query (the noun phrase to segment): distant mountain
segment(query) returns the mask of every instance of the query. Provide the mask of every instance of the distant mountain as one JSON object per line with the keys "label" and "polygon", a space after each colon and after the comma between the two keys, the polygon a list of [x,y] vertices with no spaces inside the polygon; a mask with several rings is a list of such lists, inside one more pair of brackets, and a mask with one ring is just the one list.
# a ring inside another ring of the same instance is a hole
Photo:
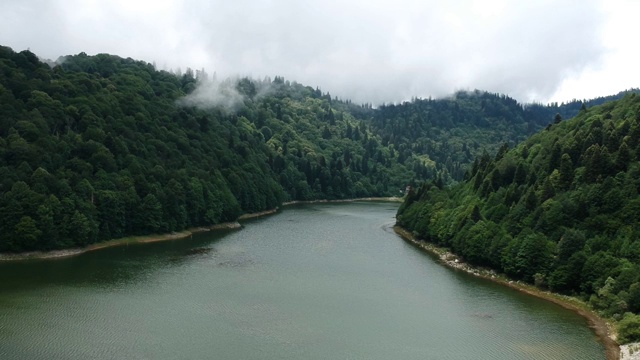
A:
{"label": "distant mountain", "polygon": [[527,121],[533,121],[545,119],[554,119],[556,114],[559,114],[562,119],[569,119],[575,117],[584,108],[588,108],[604,104],[611,101],[618,100],[629,94],[640,94],[640,89],[636,88],[633,88],[628,90],[622,91],[614,95],[600,97],[588,100],[577,100],[575,99],[565,103],[553,103],[545,105],[539,104],[529,104],[525,105],[525,110]]}
{"label": "distant mountain", "polygon": [[462,180],[465,172],[474,159],[486,151],[490,154],[495,154],[502,145],[506,143],[513,146],[556,121],[556,116],[560,114],[560,119],[568,119],[576,116],[583,106],[587,108],[621,98],[629,93],[639,93],[640,89],[632,89],[615,95],[584,101],[575,100],[565,104],[521,104],[508,96],[476,90],[472,92],[461,91],[448,98],[440,99],[417,99],[397,105],[383,105],[371,114],[373,127],[381,136],[383,144],[393,144],[403,158],[417,156],[426,163],[433,163],[444,181],[455,180]]}

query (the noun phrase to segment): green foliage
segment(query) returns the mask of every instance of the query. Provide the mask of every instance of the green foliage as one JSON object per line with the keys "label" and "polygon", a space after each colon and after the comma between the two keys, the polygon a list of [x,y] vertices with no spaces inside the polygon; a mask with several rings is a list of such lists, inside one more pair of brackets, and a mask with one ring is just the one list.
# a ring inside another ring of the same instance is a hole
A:
{"label": "green foliage", "polygon": [[15,236],[17,241],[28,244],[28,246],[35,247],[42,233],[37,227],[36,223],[31,217],[27,216],[23,216],[20,220],[15,226]]}
{"label": "green foliage", "polygon": [[224,83],[230,92],[240,94],[240,100],[232,109],[210,105],[206,110],[186,105],[184,98],[195,90],[207,75],[187,69],[184,75],[155,70],[151,64],[104,54],[89,56],[83,53],[65,58],[61,65],[49,66],[28,51],[19,53],[2,46],[0,55],[0,206],[0,251],[44,250],[84,245],[120,236],[174,231],[235,220],[240,214],[275,208],[285,201],[400,195],[408,184],[435,176],[430,165],[398,151],[393,144],[384,144],[381,135],[371,126],[372,108],[334,99],[320,91],[279,78],[259,80],[241,79]]}
{"label": "green foliage", "polygon": [[618,342],[623,344],[640,341],[640,315],[633,314],[627,313],[622,320],[618,323]]}
{"label": "green foliage", "polygon": [[[458,248],[479,263],[499,267],[512,261],[515,271],[526,279],[555,269],[540,265],[534,274],[521,270],[523,264],[537,264],[549,254],[531,258],[517,255],[526,238],[518,232],[528,227],[548,244],[556,243],[563,232],[553,230],[560,223],[587,219],[583,232],[589,241],[598,230],[613,233],[625,223],[606,214],[617,211],[626,216],[640,216],[640,202],[626,201],[637,196],[640,168],[632,163],[637,159],[637,117],[632,110],[583,111],[589,125],[569,143],[570,136],[555,136],[557,160],[547,160],[547,148],[533,143],[508,151],[509,147],[553,121],[556,112],[566,119],[565,105],[525,107],[508,97],[476,91],[457,93],[453,98],[421,100],[375,108],[369,104],[357,105],[282,78],[255,80],[244,78],[222,84],[223,90],[238,95],[232,106],[192,106],[184,98],[198,94],[206,78],[205,72],[188,69],[183,75],[157,70],[151,64],[106,54],[69,56],[52,68],[28,51],[17,53],[6,47],[0,49],[0,251],[45,250],[85,245],[115,237],[171,231],[235,220],[242,213],[273,209],[285,201],[400,195],[407,186],[433,179],[435,186],[420,188],[407,212],[416,214],[406,220],[423,235]],[[640,259],[636,229],[617,234],[616,256],[623,253],[630,259]],[[477,160],[467,178],[478,184],[450,200],[445,185],[462,179],[475,156]],[[590,252],[609,251],[600,241],[586,242]],[[467,248],[462,234],[473,229],[472,246]],[[571,121],[562,121],[550,130],[569,129]],[[538,171],[541,164],[558,172],[553,175]],[[508,249],[514,250],[514,259],[504,259]],[[438,202],[423,206],[427,195]],[[626,124],[608,125],[624,116]],[[454,202],[463,200],[470,205],[456,207]],[[562,192],[574,187],[577,191],[570,196]],[[430,221],[415,220],[432,213]],[[548,245],[548,252],[554,255],[555,247]],[[592,146],[587,158],[581,154]]]}
{"label": "green foliage", "polygon": [[[578,114],[583,105],[593,106],[622,97],[626,94],[640,92],[637,88],[613,96],[591,100],[585,103],[575,100],[565,104],[550,104],[545,106],[537,104],[523,105],[505,95],[493,94],[476,90],[472,92],[461,91],[446,99],[414,99],[410,102],[380,106],[373,114],[372,128],[381,134],[382,145],[392,144],[399,153],[399,159],[401,163],[418,160],[420,154],[427,154],[430,161],[424,165],[433,164],[433,169],[421,169],[417,172],[436,172],[438,176],[426,176],[430,178],[442,177],[446,183],[462,180],[475,158],[483,156],[483,152],[495,153],[495,163],[502,159],[510,145],[518,144],[534,133],[548,126],[556,127],[565,119],[573,117]],[[551,171],[560,165],[562,150],[559,144],[553,148],[553,156],[546,161]],[[472,178],[477,172],[474,166],[466,179]],[[625,136],[618,132],[612,138],[620,140]],[[529,148],[521,148],[522,155],[526,158]],[[522,172],[518,172],[518,182],[522,181]],[[503,172],[503,176],[513,176],[510,172]],[[621,165],[625,163],[624,155],[620,160]],[[476,189],[482,185],[481,181],[476,184]],[[572,152],[582,150],[570,148]],[[352,133],[347,127],[347,135]],[[613,147],[607,144],[610,152]],[[487,185],[484,190],[491,190]],[[502,180],[493,178],[497,182]]]}
{"label": "green foliage", "polygon": [[[630,146],[640,115],[640,96],[632,93],[617,101],[583,111],[574,119],[557,121],[549,128],[533,136],[510,151],[502,152],[492,160],[485,154],[475,160],[466,182],[442,189],[434,186],[422,186],[400,207],[397,218],[400,225],[411,230],[423,239],[447,246],[471,263],[493,267],[515,278],[549,288],[554,291],[580,296],[605,315],[619,320],[626,311],[640,312],[640,209],[638,195],[640,188],[640,169],[637,150]],[[492,231],[488,230],[477,214],[492,222]],[[466,214],[470,207],[476,215],[470,220]]]}

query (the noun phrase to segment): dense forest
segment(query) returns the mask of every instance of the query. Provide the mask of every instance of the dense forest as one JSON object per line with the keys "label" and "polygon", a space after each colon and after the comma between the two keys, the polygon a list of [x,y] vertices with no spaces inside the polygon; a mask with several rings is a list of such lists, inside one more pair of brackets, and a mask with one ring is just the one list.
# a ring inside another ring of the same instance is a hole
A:
{"label": "dense forest", "polygon": [[156,69],[152,64],[105,54],[65,56],[57,61],[42,61],[30,51],[17,52],[0,46],[0,235],[0,251],[18,252],[83,246],[99,241],[131,235],[172,232],[195,226],[206,226],[236,219],[240,214],[275,208],[285,201],[402,195],[406,186],[431,179],[441,186],[462,180],[464,172],[483,151],[493,154],[504,141],[514,145],[549,124],[565,105],[523,106],[507,96],[477,91],[460,92],[447,99],[415,100],[396,105],[359,105],[279,77],[258,80],[243,78],[220,81],[209,78],[204,70],[173,73]]}
{"label": "dense forest", "polygon": [[523,105],[505,95],[493,94],[476,90],[472,92],[461,91],[448,98],[440,99],[414,99],[410,102],[380,106],[372,115],[372,125],[381,135],[383,144],[393,144],[403,158],[417,156],[427,163],[435,164],[440,178],[446,183],[462,180],[467,169],[475,159],[486,152],[494,155],[505,142],[512,146],[523,141],[538,131],[563,118],[568,119],[577,115],[582,108],[594,106],[620,98],[629,93],[638,93],[639,89],[631,89],[611,96],[585,101],[574,100],[570,102],[560,104],[554,103],[546,105],[532,104]]}
{"label": "dense forest", "polygon": [[123,236],[170,232],[235,220],[240,214],[272,209],[286,201],[404,195],[406,185],[413,185],[397,215],[398,224],[412,231],[420,239],[447,247],[472,264],[490,267],[542,288],[581,297],[604,315],[620,321],[620,341],[640,340],[640,186],[640,97],[636,88],[605,98],[557,104],[521,104],[508,96],[480,91],[462,91],[443,99],[414,99],[399,104],[359,105],[282,78],[210,80],[204,70],[180,72],[158,71],[151,63],[105,54],[67,56],[56,62],[42,61],[32,52],[0,48],[0,253],[76,247]]}
{"label": "dense forest", "polygon": [[0,232],[0,251],[19,251],[83,246],[97,241],[129,235],[168,232],[233,220],[243,213],[275,208],[285,200],[331,199],[399,194],[409,180],[426,178],[414,172],[426,173],[423,168],[408,161],[399,162],[392,147],[384,146],[363,121],[353,116],[349,109],[358,107],[332,99],[319,91],[277,78],[263,81],[237,80],[227,90],[239,96],[240,102],[233,111],[223,106],[191,106],[184,96],[193,93],[202,80],[190,70],[181,76],[163,71],[156,71],[151,64],[104,54],[95,56],[81,54],[64,58],[64,63],[51,67],[26,50],[17,54],[8,48],[0,48]]}
{"label": "dense forest", "polygon": [[429,181],[411,192],[398,212],[398,224],[412,231],[418,238],[449,248],[470,263],[496,269],[510,276],[556,292],[579,296],[604,315],[621,321],[620,341],[640,340],[640,317],[632,315],[640,313],[640,164],[640,95],[632,93],[617,101],[580,111],[575,119],[556,122],[511,150],[504,144],[494,156],[485,153],[476,159],[466,175],[466,181],[451,187],[442,187]]}

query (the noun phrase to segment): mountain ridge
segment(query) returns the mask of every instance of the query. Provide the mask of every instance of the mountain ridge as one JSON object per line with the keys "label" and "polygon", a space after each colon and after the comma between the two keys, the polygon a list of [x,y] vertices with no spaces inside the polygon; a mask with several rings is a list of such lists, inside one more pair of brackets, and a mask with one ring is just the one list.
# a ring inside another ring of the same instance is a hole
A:
{"label": "mountain ridge", "polygon": [[466,181],[449,188],[427,183],[410,193],[398,212],[398,224],[411,231],[419,238],[451,249],[471,264],[493,268],[512,277],[552,291],[580,297],[606,317],[620,321],[620,341],[624,343],[640,339],[633,329],[640,321],[636,314],[640,311],[639,221],[640,217],[640,165],[638,161],[640,132],[640,96],[632,92],[619,100],[582,110],[574,119],[558,122],[531,137],[511,150],[503,147],[493,158],[486,154],[475,160]]}
{"label": "mountain ridge", "polygon": [[[52,68],[28,51],[17,52],[0,46],[0,175],[0,232],[0,251],[48,250],[80,246],[124,236],[174,231],[235,220],[240,214],[271,209],[285,201],[401,195],[406,186],[433,179],[442,184],[460,181],[473,159],[484,151],[494,152],[505,142],[515,143],[551,122],[548,112],[528,120],[518,114],[516,122],[498,114],[504,107],[521,114],[523,107],[506,96],[479,92],[477,97],[460,93],[457,100],[422,100],[375,109],[369,104],[359,105],[333,98],[327,93],[280,78],[257,80],[242,78],[223,84],[222,91],[236,96],[233,112],[218,104],[203,109],[185,104],[183,100],[198,90],[207,77],[205,72],[189,70],[180,76],[155,69],[151,63],[106,54],[69,56]],[[469,132],[451,127],[451,123],[467,125]]]}

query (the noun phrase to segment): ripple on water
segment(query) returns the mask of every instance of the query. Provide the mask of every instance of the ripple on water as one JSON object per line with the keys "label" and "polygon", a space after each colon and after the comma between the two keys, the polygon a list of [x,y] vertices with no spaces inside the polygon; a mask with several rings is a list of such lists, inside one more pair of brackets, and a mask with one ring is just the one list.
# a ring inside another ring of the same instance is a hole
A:
{"label": "ripple on water", "polygon": [[434,259],[399,239],[391,229],[396,208],[387,204],[354,203],[302,206],[248,224],[240,231],[218,235],[207,232],[186,240],[97,251],[47,264],[0,264],[0,359],[164,359],[187,358],[256,359],[510,359],[603,359],[604,352],[583,320],[569,311],[473,277],[442,267]]}

